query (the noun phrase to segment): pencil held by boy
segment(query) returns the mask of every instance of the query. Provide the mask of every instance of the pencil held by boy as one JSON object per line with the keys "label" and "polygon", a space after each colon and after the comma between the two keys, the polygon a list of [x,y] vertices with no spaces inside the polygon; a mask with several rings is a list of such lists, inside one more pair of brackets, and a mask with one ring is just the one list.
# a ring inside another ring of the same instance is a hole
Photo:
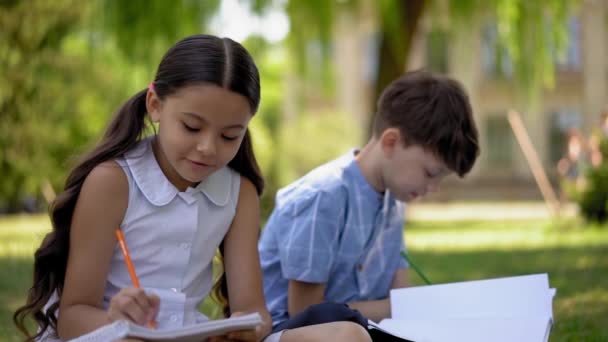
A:
{"label": "pencil held by boy", "polygon": [[[355,149],[332,161],[313,170],[303,177],[279,191],[276,197],[275,208],[264,229],[258,246],[264,275],[264,290],[267,303],[273,319],[273,332],[298,325],[318,323],[319,306],[310,306],[321,303],[326,317],[328,310],[336,309],[333,319],[356,321],[363,325],[369,319],[377,321],[390,317],[389,289],[408,286],[408,266],[401,254],[406,251],[403,236],[404,222],[404,204],[438,190],[441,181],[452,172],[463,178],[472,168],[479,153],[478,134],[469,100],[463,87],[456,80],[422,71],[407,73],[390,84],[378,100],[372,138],[360,149]],[[348,308],[337,304],[333,306],[327,302],[346,303]]]}

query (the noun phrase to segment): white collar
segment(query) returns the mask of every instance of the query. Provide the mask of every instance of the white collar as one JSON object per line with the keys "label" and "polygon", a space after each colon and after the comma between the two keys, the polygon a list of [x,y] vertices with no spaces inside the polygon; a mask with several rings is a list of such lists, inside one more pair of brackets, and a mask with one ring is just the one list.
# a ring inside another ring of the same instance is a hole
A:
{"label": "white collar", "polygon": [[[157,206],[163,206],[171,202],[176,195],[181,194],[177,188],[169,181],[161,169],[153,153],[152,145],[153,137],[148,137],[139,142],[133,149],[125,153],[125,160],[138,187],[150,203]],[[219,206],[225,206],[228,202],[231,191],[232,171],[229,167],[225,166],[209,176],[194,188],[189,187],[185,193],[192,193],[200,192],[204,194],[210,201]]]}

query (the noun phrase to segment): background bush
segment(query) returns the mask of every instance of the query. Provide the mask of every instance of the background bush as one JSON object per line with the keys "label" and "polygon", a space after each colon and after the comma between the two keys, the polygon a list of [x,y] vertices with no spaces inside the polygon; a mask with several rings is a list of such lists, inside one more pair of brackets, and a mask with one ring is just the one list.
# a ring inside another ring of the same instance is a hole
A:
{"label": "background bush", "polygon": [[603,137],[600,143],[600,149],[602,156],[602,161],[600,165],[594,168],[590,168],[586,174],[586,184],[585,188],[580,195],[578,200],[582,216],[589,221],[604,223],[608,218],[608,139]]}

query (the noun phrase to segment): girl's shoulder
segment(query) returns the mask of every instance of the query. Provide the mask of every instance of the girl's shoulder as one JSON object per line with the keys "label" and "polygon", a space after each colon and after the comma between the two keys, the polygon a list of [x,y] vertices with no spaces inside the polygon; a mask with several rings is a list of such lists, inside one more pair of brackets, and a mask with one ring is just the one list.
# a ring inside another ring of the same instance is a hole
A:
{"label": "girl's shoulder", "polygon": [[94,248],[111,248],[114,242],[114,231],[121,223],[125,215],[128,204],[128,182],[122,169],[114,160],[97,165],[86,176],[79,193],[72,217],[71,229],[73,236],[74,245],[80,244],[84,246],[92,240],[100,241]]}
{"label": "girl's shoulder", "polygon": [[104,162],[94,167],[86,178],[83,187],[88,183],[92,186],[99,186],[108,187],[108,190],[121,190],[127,193],[128,189],[128,180],[122,166],[116,161],[113,160]]}
{"label": "girl's shoulder", "polygon": [[239,201],[252,201],[256,202],[260,200],[255,186],[251,180],[246,177],[242,175],[237,175],[239,176],[234,179],[238,179],[239,182],[238,187],[238,195]]}
{"label": "girl's shoulder", "polygon": [[80,197],[92,197],[103,202],[104,207],[117,206],[119,210],[122,207],[126,208],[128,202],[129,186],[126,174],[121,166],[115,161],[107,161],[98,165],[87,175],[82,187]]}

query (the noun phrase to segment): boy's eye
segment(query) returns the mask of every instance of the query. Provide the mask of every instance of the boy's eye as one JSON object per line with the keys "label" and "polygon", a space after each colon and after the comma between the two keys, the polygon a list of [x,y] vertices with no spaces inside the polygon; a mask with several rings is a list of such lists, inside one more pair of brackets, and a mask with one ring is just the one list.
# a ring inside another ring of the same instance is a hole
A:
{"label": "boy's eye", "polygon": [[194,127],[190,126],[185,123],[183,123],[184,128],[188,131],[191,132],[196,132],[200,130],[199,128]]}

